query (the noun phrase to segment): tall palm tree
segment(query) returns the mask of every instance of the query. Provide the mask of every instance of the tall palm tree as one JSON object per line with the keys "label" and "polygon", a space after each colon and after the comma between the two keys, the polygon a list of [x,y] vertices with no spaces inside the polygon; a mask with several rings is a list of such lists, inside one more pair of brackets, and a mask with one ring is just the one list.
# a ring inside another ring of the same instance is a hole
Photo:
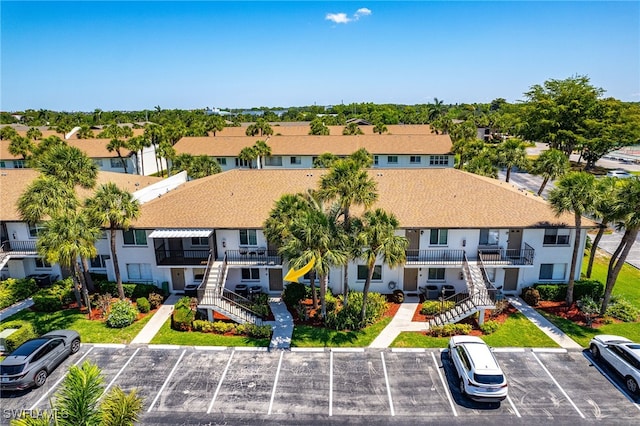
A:
{"label": "tall palm tree", "polygon": [[145,134],[141,135],[135,136],[128,140],[128,148],[136,153],[136,154],[140,159],[140,164],[141,170],[138,174],[145,175],[144,159],[144,149],[151,146],[151,141]]}
{"label": "tall palm tree", "polygon": [[327,135],[331,134],[329,129],[320,118],[316,117],[310,123],[310,128],[309,135]]}
{"label": "tall palm tree", "polygon": [[[334,163],[329,172],[321,177],[318,195],[324,200],[337,202],[340,207],[340,212],[342,219],[343,230],[347,235],[351,234],[350,210],[352,206],[363,206],[367,209],[371,207],[378,199],[377,188],[376,182],[368,175],[366,171],[361,169],[360,164],[351,159],[339,159]],[[346,303],[348,292],[348,265],[344,264],[343,277],[344,282],[343,289],[344,299]]]}
{"label": "tall palm tree", "polygon": [[128,191],[120,189],[115,183],[110,182],[100,186],[93,197],[86,200],[85,203],[89,217],[99,226],[108,226],[110,233],[110,246],[116,278],[118,291],[120,299],[125,298],[119,266],[116,245],[116,230],[119,229],[127,230],[133,221],[140,216],[140,207],[139,203]]}
{"label": "tall palm tree", "polygon": [[509,182],[511,173],[513,167],[518,167],[525,168],[528,163],[526,156],[526,152],[524,144],[519,139],[511,138],[503,142],[498,146],[497,151],[498,156],[497,157],[500,165],[506,167],[506,182]]}
{"label": "tall palm tree", "polygon": [[17,156],[21,156],[23,160],[27,160],[27,159],[34,148],[33,142],[28,137],[19,136],[12,138],[7,149],[11,155]]}
{"label": "tall palm tree", "polygon": [[83,124],[77,133],[77,137],[80,139],[87,139],[94,138],[94,133],[87,124]]}
{"label": "tall palm tree", "polygon": [[615,205],[617,228],[626,230],[618,246],[612,255],[609,263],[606,284],[600,313],[604,315],[608,306],[617,278],[636,239],[640,230],[640,178],[636,177],[627,179],[617,187],[616,196],[617,200]]}
{"label": "tall palm tree", "polygon": [[76,210],[79,203],[74,190],[68,185],[66,185],[53,176],[41,175],[29,184],[18,200],[18,207],[22,220],[32,225],[37,223],[48,217],[52,217]]}
{"label": "tall palm tree", "polygon": [[362,257],[365,261],[368,269],[366,279],[363,290],[363,304],[361,310],[361,325],[365,326],[366,310],[366,306],[369,289],[375,268],[376,261],[380,258],[384,264],[388,265],[393,268],[406,262],[406,249],[408,246],[408,241],[405,237],[396,235],[395,232],[400,223],[392,213],[388,213],[381,209],[365,212],[362,218],[362,226],[358,234],[358,242],[364,247],[362,251]]}
{"label": "tall palm tree", "polygon": [[167,165],[167,175],[170,176],[170,167],[169,163],[176,155],[175,149],[173,147],[169,142],[163,139],[159,144],[156,150],[156,155],[160,160],[160,171],[162,176],[164,176],[164,169],[162,165],[162,161],[164,158]]}
{"label": "tall palm tree", "polygon": [[565,154],[560,150],[551,148],[542,152],[532,163],[531,173],[535,175],[540,175],[543,177],[543,181],[537,193],[540,197],[549,180],[554,180],[565,174],[570,169],[570,164]]}
{"label": "tall palm tree", "polygon": [[594,217],[600,219],[600,224],[595,238],[591,246],[587,270],[585,274],[587,278],[591,278],[592,270],[596,252],[600,241],[609,223],[613,222],[618,212],[616,208],[617,196],[616,188],[619,180],[615,178],[607,177],[597,180],[596,187],[598,194],[592,213]]}
{"label": "tall palm tree", "polygon": [[129,149],[128,141],[118,138],[114,138],[106,145],[107,151],[111,152],[115,151],[124,169],[124,173],[126,174],[128,173],[127,168],[127,162],[124,158],[122,154],[122,149]]}
{"label": "tall palm tree", "polygon": [[254,148],[255,147],[244,147],[240,152],[238,156],[239,159],[247,162],[249,166],[250,169],[253,168],[253,160],[257,159],[257,154]]}
{"label": "tall palm tree", "polygon": [[43,137],[42,133],[39,129],[35,127],[32,127],[27,131],[26,135],[29,139],[33,140],[37,140]]}
{"label": "tall palm tree", "polygon": [[360,135],[365,134],[355,122],[352,122],[347,125],[343,130],[343,135]]}
{"label": "tall palm tree", "polygon": [[575,236],[566,299],[567,306],[573,302],[573,294],[577,262],[581,243],[581,233],[582,215],[592,211],[597,199],[597,191],[595,185],[595,177],[589,173],[581,172],[570,172],[558,181],[555,188],[549,194],[549,201],[553,209],[558,216],[566,212],[574,212]]}
{"label": "tall palm tree", "polygon": [[326,152],[324,153],[323,153],[319,156],[313,161],[313,167],[316,168],[329,168],[338,158],[337,156],[331,153],[327,152]]}
{"label": "tall palm tree", "polygon": [[380,123],[375,124],[373,128],[373,132],[381,135],[383,133],[388,132],[388,128],[387,127],[383,122],[378,122]]}
{"label": "tall palm tree", "polygon": [[271,147],[265,142],[267,141],[259,140],[254,144],[253,148],[257,157],[257,168],[260,169],[264,166],[262,163],[262,158],[266,157],[271,155]]}
{"label": "tall palm tree", "polygon": [[94,162],[85,153],[79,149],[65,144],[56,144],[42,153],[35,158],[36,164],[36,169],[45,175],[54,177],[72,188],[78,185],[84,188],[93,188],[96,182],[98,169]]}

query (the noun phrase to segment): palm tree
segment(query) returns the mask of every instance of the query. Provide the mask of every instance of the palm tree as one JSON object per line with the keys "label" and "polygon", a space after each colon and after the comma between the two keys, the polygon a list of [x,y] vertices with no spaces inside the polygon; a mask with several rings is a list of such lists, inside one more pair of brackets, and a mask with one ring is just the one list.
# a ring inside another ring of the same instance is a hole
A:
{"label": "palm tree", "polygon": [[473,156],[464,167],[464,170],[478,175],[485,176],[497,179],[498,175],[498,169],[495,165],[496,162],[495,155],[491,148],[485,146]]}
{"label": "palm tree", "polygon": [[380,122],[376,124],[375,124],[373,128],[373,132],[381,135],[383,133],[388,132],[388,128],[387,127],[384,123]]}
{"label": "palm tree", "polygon": [[570,169],[570,164],[565,154],[559,150],[551,148],[542,152],[533,162],[530,172],[535,175],[540,175],[543,177],[543,181],[537,193],[540,197],[549,180],[554,180],[565,174]]}
{"label": "palm tree", "polygon": [[273,130],[268,122],[263,118],[258,118],[256,122],[248,126],[245,133],[248,136],[254,136],[259,135],[260,137],[264,136],[273,135]]}
{"label": "palm tree", "polygon": [[3,126],[5,127],[0,128],[0,140],[11,140],[16,137],[20,135],[18,133],[13,127],[7,126]]}
{"label": "palm tree", "polygon": [[310,128],[309,135],[327,135],[331,134],[329,129],[320,118],[316,117],[310,123]]}
{"label": "palm tree", "polygon": [[254,148],[255,147],[244,147],[240,152],[238,156],[239,159],[244,161],[248,163],[250,169],[252,168],[253,160],[257,159],[257,154]]}
{"label": "palm tree", "polygon": [[99,226],[108,226],[110,233],[110,246],[116,278],[118,291],[120,299],[125,298],[119,266],[116,245],[116,230],[119,229],[127,230],[130,226],[132,221],[140,216],[140,206],[138,201],[128,192],[119,188],[115,183],[110,182],[100,186],[93,197],[86,200],[85,203],[89,217]]}
{"label": "palm tree", "polygon": [[406,249],[408,246],[408,240],[402,236],[395,235],[395,231],[399,225],[398,221],[392,213],[388,213],[381,209],[365,212],[362,221],[362,226],[358,234],[358,241],[364,248],[362,252],[362,257],[365,261],[368,269],[363,291],[363,304],[361,310],[361,325],[365,326],[366,310],[366,306],[369,289],[375,268],[376,261],[381,258],[383,263],[388,265],[393,268],[406,262]]}
{"label": "palm tree", "polygon": [[575,281],[576,267],[580,248],[582,215],[592,211],[594,207],[597,197],[597,191],[595,185],[595,177],[589,173],[581,172],[570,172],[558,181],[555,188],[549,194],[549,201],[553,209],[558,216],[566,212],[573,212],[575,224],[575,238],[572,255],[571,265],[567,290],[566,301],[567,305],[571,305],[573,301],[573,293]]}
{"label": "palm tree", "polygon": [[80,139],[90,139],[95,137],[93,132],[87,124],[81,126],[77,133],[77,137]]}
{"label": "palm tree", "polygon": [[506,167],[506,182],[509,182],[512,168],[515,167],[525,168],[528,163],[526,156],[526,152],[524,144],[519,139],[511,138],[501,143],[497,149],[498,159],[499,165]]}
{"label": "palm tree", "polygon": [[122,149],[129,149],[128,141],[122,139],[116,138],[112,138],[106,147],[109,152],[115,151],[124,169],[125,174],[127,174],[127,163],[124,158],[122,154]]}
{"label": "palm tree", "polygon": [[17,156],[21,156],[23,160],[27,160],[28,156],[34,149],[34,145],[32,141],[28,137],[19,136],[12,138],[7,149],[11,155]]}
{"label": "palm tree", "polygon": [[365,134],[355,122],[350,122],[343,130],[343,135],[360,135]]}
{"label": "palm tree", "polygon": [[79,204],[75,192],[71,186],[63,184],[60,180],[52,176],[41,175],[30,183],[18,199],[18,207],[22,220],[32,225],[37,223],[48,217],[52,217],[76,210]]}
{"label": "palm tree", "polygon": [[616,194],[616,202],[614,206],[615,214],[618,229],[624,229],[625,231],[621,240],[618,246],[612,255],[609,263],[606,284],[600,314],[604,315],[608,306],[612,292],[620,272],[632,247],[636,240],[640,229],[640,178],[636,177],[627,179],[617,187]]}
{"label": "palm tree", "polygon": [[372,166],[373,162],[373,157],[365,148],[361,148],[351,154],[348,158],[352,160],[362,168],[368,168]]}
{"label": "palm tree", "polygon": [[171,176],[170,175],[170,171],[169,160],[174,159],[176,155],[175,150],[171,144],[167,141],[161,140],[156,150],[156,156],[160,161],[160,171],[162,176],[164,176],[164,168],[162,164],[162,161],[164,158],[167,165],[167,175]]}
{"label": "palm tree", "polygon": [[42,133],[39,129],[35,127],[30,127],[26,134],[27,138],[34,140],[37,140],[43,137]]}
{"label": "palm tree", "polygon": [[[340,207],[340,213],[342,217],[343,230],[347,235],[351,235],[350,210],[352,206],[363,206],[368,209],[373,205],[378,198],[376,182],[364,171],[356,161],[349,159],[339,159],[334,163],[329,172],[321,177],[318,194],[324,201],[336,201]],[[348,266],[345,264],[343,273],[344,277],[343,295],[346,303],[348,292]]]}
{"label": "palm tree", "polygon": [[271,155],[271,148],[266,142],[262,140],[257,140],[253,147],[257,157],[257,168],[259,169],[263,167],[261,159]]}
{"label": "palm tree", "polygon": [[338,158],[337,156],[331,153],[327,152],[325,152],[316,158],[313,162],[313,167],[316,168],[328,168],[332,166],[332,165]]}
{"label": "palm tree", "polygon": [[82,151],[78,148],[63,144],[53,146],[40,155],[36,155],[36,169],[45,175],[54,177],[72,188],[78,185],[84,188],[92,188],[95,186],[98,169],[94,162]]}
{"label": "palm tree", "polygon": [[598,192],[598,196],[593,209],[592,213],[595,218],[599,218],[600,222],[597,234],[591,246],[587,270],[585,276],[590,279],[596,252],[601,239],[610,222],[614,221],[616,213],[617,194],[616,190],[618,179],[609,177],[605,177],[598,180],[596,184],[596,188]]}
{"label": "palm tree", "polygon": [[216,133],[223,130],[225,126],[225,121],[222,117],[215,115],[210,115],[207,119],[206,124],[207,122],[207,130],[208,132],[212,132],[214,137],[216,136]]}
{"label": "palm tree", "polygon": [[143,399],[138,394],[136,389],[132,390],[127,394],[116,386],[106,395],[100,406],[102,414],[102,426],[116,426],[133,425],[137,423],[139,419],[139,414],[142,410],[143,406]]}
{"label": "palm tree", "polygon": [[144,148],[147,148],[151,146],[151,140],[147,136],[143,134],[144,135],[135,136],[128,140],[128,148],[136,153],[136,154],[140,159],[141,165],[141,170],[139,174],[143,175],[145,174],[144,159]]}
{"label": "palm tree", "polygon": [[71,124],[64,122],[63,123],[59,123],[55,128],[55,129],[57,133],[61,133],[64,139],[66,139],[66,134],[72,130],[72,128]]}

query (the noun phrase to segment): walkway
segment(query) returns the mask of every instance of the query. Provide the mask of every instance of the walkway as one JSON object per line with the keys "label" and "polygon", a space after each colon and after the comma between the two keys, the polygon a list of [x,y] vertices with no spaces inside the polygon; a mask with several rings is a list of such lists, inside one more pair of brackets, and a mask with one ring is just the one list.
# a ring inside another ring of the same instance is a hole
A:
{"label": "walkway", "polygon": [[293,333],[293,319],[284,302],[279,298],[270,298],[269,303],[272,312],[275,318],[275,321],[265,323],[271,325],[273,330],[272,338],[268,349],[279,349],[286,350],[290,349],[292,333]]}
{"label": "walkway", "polygon": [[133,344],[139,344],[150,343],[153,338],[158,332],[164,323],[170,318],[174,308],[174,304],[183,296],[174,294],[166,299],[161,307],[160,307],[149,321],[130,343]]}
{"label": "walkway", "polygon": [[32,299],[30,298],[14,304],[8,307],[1,310],[0,313],[0,321],[3,321],[13,315],[23,310],[31,307],[34,303]]}

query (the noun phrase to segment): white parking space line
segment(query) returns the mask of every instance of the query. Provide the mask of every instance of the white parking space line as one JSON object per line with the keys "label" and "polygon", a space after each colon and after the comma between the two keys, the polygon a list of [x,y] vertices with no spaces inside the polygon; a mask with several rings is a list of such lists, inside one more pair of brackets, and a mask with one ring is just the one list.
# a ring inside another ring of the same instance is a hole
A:
{"label": "white parking space line", "polygon": [[510,404],[515,414],[520,418],[521,416],[515,405],[509,396],[507,394],[507,400]]}
{"label": "white parking space line", "polygon": [[332,416],[333,391],[333,355],[334,351],[330,351],[330,361],[329,376],[330,374],[329,380],[330,378],[329,385],[329,416]]}
{"label": "white parking space line", "polygon": [[120,375],[128,365],[135,356],[140,350],[142,348],[137,348],[136,350],[127,361],[116,375],[109,384],[103,391],[103,395],[105,395],[110,388],[115,382]]}
{"label": "white parking space line", "polygon": [[[35,410],[38,405],[51,393],[53,389],[55,389],[66,376],[66,374],[65,374],[59,379],[37,400],[29,410],[30,411],[31,411]],[[74,363],[71,365],[75,366],[79,364],[93,349],[94,347],[93,346],[89,348],[89,350],[84,354]]]}
{"label": "white parking space line", "polygon": [[213,397],[207,411],[207,414],[210,414],[213,407],[215,401],[218,395],[231,363],[235,350],[233,350],[230,355],[229,359],[221,377]]}
{"label": "white parking space line", "polygon": [[451,393],[449,388],[440,369],[440,367],[437,361],[434,353],[432,352],[431,354],[439,376],[443,385],[454,416],[457,417],[458,415],[454,405]]}
{"label": "white parking space line", "polygon": [[603,375],[608,379],[610,383],[620,391],[639,411],[640,409],[640,404],[636,403],[627,393],[625,389],[618,385],[615,380],[611,377],[588,356],[584,352],[583,355],[591,364],[594,367]]}
{"label": "white parking space line", "polygon": [[537,356],[536,356],[535,352],[531,352],[533,356],[543,369],[548,375],[569,402],[583,419],[585,419],[585,416],[583,414],[560,385],[559,384]]}
{"label": "white parking space line", "polygon": [[390,406],[390,410],[391,416],[395,416],[394,407],[392,399],[390,386],[387,371],[383,352],[380,352],[385,380],[387,388],[387,392]]}
{"label": "white parking space line", "polygon": [[281,370],[281,366],[283,358],[284,351],[281,351],[279,361],[276,373],[272,391],[268,412],[269,413],[266,414],[271,415],[272,411],[272,408],[278,381],[279,375]]}
{"label": "white parking space line", "polygon": [[176,369],[183,357],[186,352],[186,348],[182,353],[169,374],[165,380],[162,386],[158,392],[156,396],[150,405],[147,412],[150,412],[162,393],[172,377]]}

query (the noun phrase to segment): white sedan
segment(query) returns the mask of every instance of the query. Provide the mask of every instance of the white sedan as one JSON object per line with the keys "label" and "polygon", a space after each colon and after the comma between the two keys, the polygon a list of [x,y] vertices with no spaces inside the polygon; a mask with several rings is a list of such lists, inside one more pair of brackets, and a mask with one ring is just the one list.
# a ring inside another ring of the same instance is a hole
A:
{"label": "white sedan", "polygon": [[626,387],[632,394],[636,394],[640,393],[639,387],[640,379],[640,343],[635,343],[624,337],[612,335],[598,335],[593,338],[590,343],[590,352],[594,358],[601,358],[607,362],[624,380]]}

